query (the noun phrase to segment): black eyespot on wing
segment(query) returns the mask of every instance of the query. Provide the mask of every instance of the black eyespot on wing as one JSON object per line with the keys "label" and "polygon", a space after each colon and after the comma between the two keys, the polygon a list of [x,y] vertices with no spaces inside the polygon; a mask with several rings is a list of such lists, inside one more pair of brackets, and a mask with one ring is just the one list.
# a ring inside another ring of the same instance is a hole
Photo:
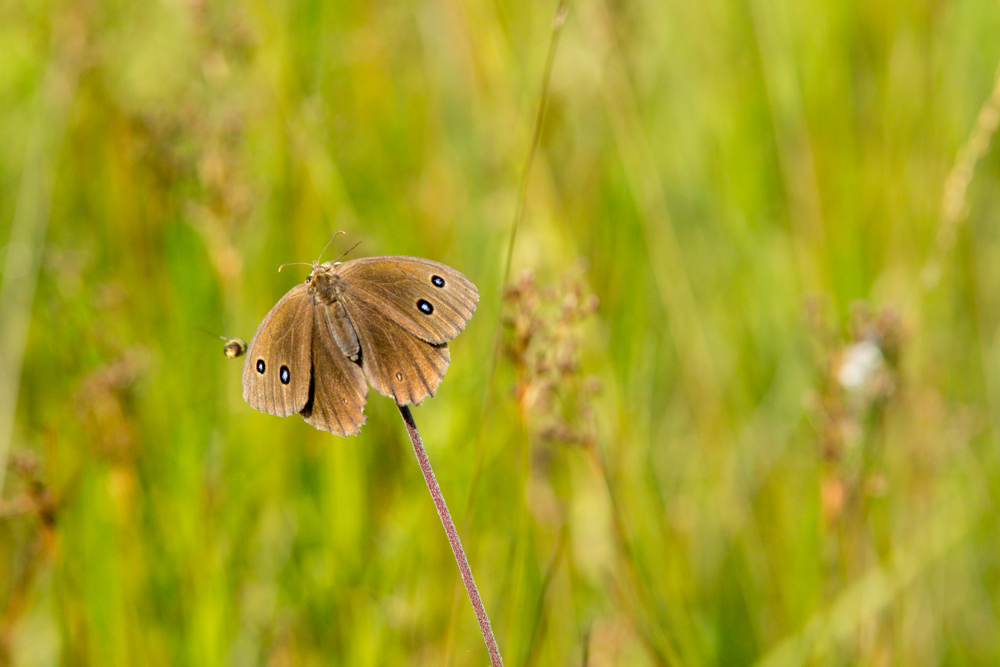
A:
{"label": "black eyespot on wing", "polygon": [[279,378],[282,384],[288,385],[290,381],[290,372],[288,366],[282,365],[279,371]]}
{"label": "black eyespot on wing", "polygon": [[265,363],[263,359],[258,359],[256,363],[256,369],[259,374],[264,374],[266,367]]}
{"label": "black eyespot on wing", "polygon": [[420,311],[425,314],[429,315],[433,313],[434,309],[431,303],[423,299],[419,299],[417,302],[417,306]]}
{"label": "black eyespot on wing", "polygon": [[401,381],[403,378],[402,373],[398,372],[397,371],[396,376],[397,380]]}
{"label": "black eyespot on wing", "polygon": [[439,288],[443,288],[445,284],[444,280],[441,276],[433,275],[431,281],[433,285]]}

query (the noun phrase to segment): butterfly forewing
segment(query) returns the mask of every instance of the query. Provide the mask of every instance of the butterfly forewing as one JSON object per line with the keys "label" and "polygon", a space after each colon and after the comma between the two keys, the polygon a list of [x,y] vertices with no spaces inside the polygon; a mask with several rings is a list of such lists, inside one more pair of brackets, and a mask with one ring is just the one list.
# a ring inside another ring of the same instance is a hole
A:
{"label": "butterfly forewing", "polygon": [[[361,301],[369,304],[411,334],[429,343],[438,344],[448,342],[460,333],[475,311],[479,296],[475,285],[457,270],[435,261],[410,256],[385,256],[353,260],[337,265],[335,271],[341,278],[340,283],[349,312],[353,302]],[[359,327],[367,332],[363,323]]]}
{"label": "butterfly forewing", "polygon": [[300,321],[312,321],[314,302],[305,285],[298,285],[287,293],[265,316],[254,335],[245,357],[242,382],[244,399],[257,410],[279,416],[286,416],[300,412],[308,401],[311,372],[311,352],[313,329],[308,326],[297,326]]}

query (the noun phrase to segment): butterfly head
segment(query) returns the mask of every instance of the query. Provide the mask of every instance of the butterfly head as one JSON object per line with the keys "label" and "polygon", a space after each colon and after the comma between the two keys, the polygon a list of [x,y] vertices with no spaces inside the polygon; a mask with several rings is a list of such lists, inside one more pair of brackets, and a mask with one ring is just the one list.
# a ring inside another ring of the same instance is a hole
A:
{"label": "butterfly head", "polygon": [[332,303],[336,298],[336,285],[340,280],[335,271],[338,262],[328,262],[321,264],[315,264],[312,270],[306,280],[306,283],[309,287],[309,291],[322,301],[326,303]]}

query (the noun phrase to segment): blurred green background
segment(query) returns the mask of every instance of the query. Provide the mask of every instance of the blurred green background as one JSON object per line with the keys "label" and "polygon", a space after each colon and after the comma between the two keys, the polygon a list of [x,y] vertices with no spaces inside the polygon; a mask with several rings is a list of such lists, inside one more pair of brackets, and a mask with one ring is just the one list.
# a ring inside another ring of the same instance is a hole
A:
{"label": "blurred green background", "polygon": [[[452,345],[452,365],[437,395],[414,413],[457,522],[507,665],[1000,665],[1000,538],[998,534],[1000,366],[1000,162],[990,144],[1000,102],[993,92],[1000,49],[1000,4],[981,1],[931,2],[570,0],[549,67],[556,2],[127,2],[3,0],[0,14],[0,665],[485,665],[489,659],[394,404],[372,391],[361,437],[343,439],[252,410],[240,397],[241,363],[224,359],[219,335],[250,337],[262,317],[309,269],[279,263],[314,260],[333,232],[343,229],[325,260],[362,241],[352,255],[413,254],[446,262],[469,276],[481,290],[480,310]],[[535,160],[525,172],[545,81],[548,92]],[[506,258],[522,190],[524,206],[508,273]]]}

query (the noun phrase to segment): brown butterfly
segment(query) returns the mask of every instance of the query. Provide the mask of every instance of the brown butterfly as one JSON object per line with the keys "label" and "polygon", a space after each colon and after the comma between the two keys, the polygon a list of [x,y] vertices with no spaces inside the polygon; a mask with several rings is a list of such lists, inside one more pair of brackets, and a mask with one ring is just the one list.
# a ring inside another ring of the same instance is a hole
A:
{"label": "brown butterfly", "polygon": [[257,410],[282,417],[298,413],[316,428],[344,436],[358,434],[366,419],[363,413],[369,385],[398,404],[417,403],[434,394],[449,365],[448,341],[459,335],[479,304],[477,287],[460,272],[439,262],[409,256],[380,256],[340,262],[314,263],[308,279],[285,294],[263,319],[251,341],[244,364],[242,384],[244,399]]}

